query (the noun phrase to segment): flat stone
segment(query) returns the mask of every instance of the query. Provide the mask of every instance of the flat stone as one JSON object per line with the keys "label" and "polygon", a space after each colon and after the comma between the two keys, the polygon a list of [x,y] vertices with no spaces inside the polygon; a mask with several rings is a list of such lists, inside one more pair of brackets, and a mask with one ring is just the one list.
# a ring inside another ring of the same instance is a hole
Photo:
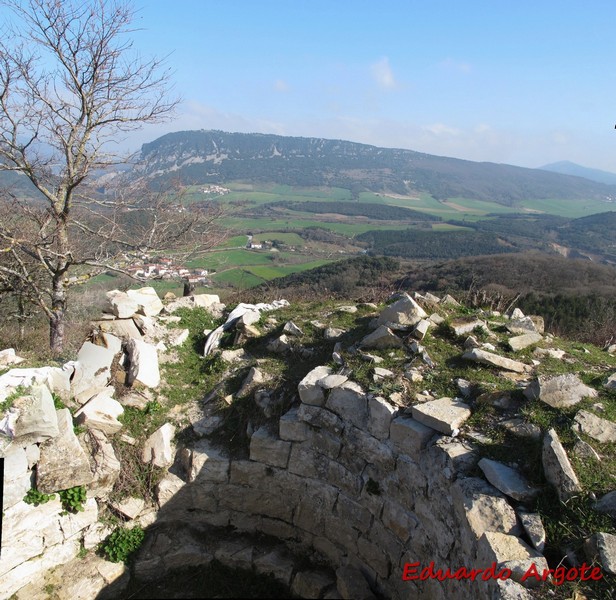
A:
{"label": "flat stone", "polygon": [[557,434],[554,429],[550,429],[544,436],[542,455],[542,460],[545,476],[548,482],[552,484],[556,489],[559,499],[563,502],[582,491],[580,484]]}
{"label": "flat stone", "polygon": [[580,402],[585,398],[593,398],[597,396],[597,391],[586,385],[574,374],[568,374],[553,376],[541,376],[528,385],[523,394],[530,400],[539,399],[554,408],[568,408]]}
{"label": "flat stone", "polygon": [[163,310],[163,304],[154,288],[150,287],[144,287],[136,290],[129,290],[125,293],[138,305],[138,309],[136,312],[146,316],[156,316]]}
{"label": "flat stone", "polygon": [[544,338],[540,335],[542,334],[531,332],[533,333],[528,333],[509,338],[508,343],[509,347],[514,351],[519,351],[539,342]]}
{"label": "flat stone", "polygon": [[82,424],[91,429],[95,429],[111,435],[118,432],[122,428],[122,424],[117,418],[124,413],[124,408],[119,402],[111,397],[114,392],[113,388],[108,387],[96,395],[83,405],[74,415],[77,424]]}
{"label": "flat stone", "polygon": [[251,367],[248,373],[236,395],[239,399],[245,396],[257,385],[264,382],[265,378],[262,371],[255,367]]}
{"label": "flat stone", "polygon": [[478,464],[486,477],[491,484],[506,495],[521,501],[530,501],[537,495],[538,490],[532,487],[529,483],[518,471],[499,462],[486,458],[482,458]]}
{"label": "flat stone", "polygon": [[353,382],[346,382],[346,383],[331,390],[326,401],[326,408],[340,416],[344,420],[349,422],[361,429],[365,428],[367,421],[367,399],[360,386]]}
{"label": "flat stone", "polygon": [[463,359],[490,365],[518,373],[525,373],[528,369],[527,365],[518,361],[513,360],[481,349],[476,348],[465,352],[462,356]]}
{"label": "flat stone", "polygon": [[581,410],[575,415],[573,428],[577,431],[585,434],[599,442],[604,443],[608,442],[612,443],[616,442],[616,424],[609,420],[601,418],[585,410]]}
{"label": "flat stone", "polygon": [[5,367],[7,366],[19,364],[26,359],[17,356],[14,348],[8,348],[0,351],[0,367]]}
{"label": "flat stone", "polygon": [[413,328],[412,334],[416,339],[423,340],[427,333],[432,323],[429,319],[423,319],[418,322],[414,329]]}
{"label": "flat stone", "polygon": [[540,515],[537,513],[531,513],[522,511],[518,511],[518,515],[524,529],[530,540],[532,545],[538,552],[543,553],[545,547],[546,535]]}
{"label": "flat stone", "polygon": [[381,324],[375,331],[363,338],[358,346],[366,348],[382,349],[387,348],[400,348],[404,347],[403,340],[393,333],[391,329]]}
{"label": "flat stone", "polygon": [[389,439],[391,422],[397,412],[397,408],[393,406],[383,398],[370,396],[368,399],[368,432],[379,440]]}
{"label": "flat stone", "polygon": [[414,419],[429,427],[447,435],[457,435],[461,426],[471,415],[470,407],[459,399],[443,398],[423,403],[412,407],[412,414]]}
{"label": "flat stone", "polygon": [[318,366],[313,369],[302,379],[298,385],[298,393],[302,403],[318,406],[323,406],[325,399],[324,388],[318,382],[324,379],[332,373],[331,367],[323,366]]}
{"label": "flat stone", "polygon": [[426,446],[435,434],[434,429],[425,425],[418,421],[405,416],[399,416],[391,421],[390,432],[390,438],[398,452],[406,454],[412,457],[418,455]]}
{"label": "flat stone", "polygon": [[379,381],[388,378],[394,377],[394,372],[388,369],[383,368],[379,367],[374,367],[373,372],[373,381]]}
{"label": "flat stone", "polygon": [[85,342],[82,346],[78,354],[73,378],[71,382],[71,389],[76,401],[80,404],[84,403],[106,387],[110,381],[111,375],[111,365],[116,355],[114,351],[94,344],[90,342]]}
{"label": "flat stone", "polygon": [[470,333],[476,329],[483,329],[487,327],[486,322],[475,317],[463,317],[461,318],[453,319],[450,326],[454,334],[459,337]]}
{"label": "flat stone", "polygon": [[127,342],[126,347],[129,358],[128,383],[133,386],[138,383],[150,388],[156,388],[160,383],[160,374],[157,349],[154,346],[141,340],[131,339]]}
{"label": "flat stone", "polygon": [[540,427],[532,423],[527,422],[520,418],[515,418],[506,420],[500,422],[499,425],[511,433],[519,437],[531,439],[537,441],[541,438],[542,433]]}
{"label": "flat stone", "polygon": [[129,339],[131,338],[142,339],[142,335],[132,318],[125,319],[105,320],[92,321],[92,326],[104,333],[111,334],[123,339]]}
{"label": "flat stone", "polygon": [[294,336],[302,336],[303,332],[300,327],[299,327],[292,321],[288,321],[283,328],[283,333]]}
{"label": "flat stone", "polygon": [[344,329],[331,327],[327,327],[324,331],[323,336],[325,340],[330,341],[334,341],[339,339],[347,332]]}
{"label": "flat stone", "polygon": [[250,459],[256,461],[277,467],[286,468],[288,463],[291,447],[291,442],[281,440],[266,426],[262,426],[252,434],[250,444]]}
{"label": "flat stone", "polygon": [[121,465],[115,453],[113,446],[109,441],[103,432],[96,430],[91,430],[89,435],[90,441],[90,459],[91,469],[93,473],[93,481],[88,487],[88,494],[96,498],[106,499],[111,491],[120,473]]}
{"label": "flat stone", "polygon": [[129,297],[127,293],[119,290],[110,290],[106,295],[109,310],[106,312],[110,312],[120,319],[127,319],[132,317],[138,311],[139,307],[137,301]]}
{"label": "flat stone", "polygon": [[616,372],[608,377],[604,385],[605,388],[612,390],[616,390]]}
{"label": "flat stone", "polygon": [[73,421],[69,409],[56,410],[59,433],[56,437],[43,442],[40,447],[40,459],[37,466],[37,489],[44,493],[51,493],[80,485],[86,485],[94,481],[87,455],[81,446],[73,430]]}
{"label": "flat stone", "polygon": [[507,322],[505,326],[507,330],[514,334],[519,335],[523,335],[527,333],[539,333],[536,323],[535,319],[529,316],[524,316],[520,318],[514,318]]}
{"label": "flat stone", "polygon": [[344,375],[338,374],[331,374],[318,380],[318,385],[325,390],[330,390],[334,388],[339,387],[344,384],[348,381],[348,377]]}
{"label": "flat stone", "polygon": [[575,443],[573,449],[574,454],[578,457],[587,460],[594,460],[601,463],[601,458],[591,445],[584,441],[579,438]]}
{"label": "flat stone", "polygon": [[593,563],[596,559],[600,563],[604,571],[611,574],[616,574],[616,535],[601,532],[593,535],[586,542],[584,548],[587,558]]}

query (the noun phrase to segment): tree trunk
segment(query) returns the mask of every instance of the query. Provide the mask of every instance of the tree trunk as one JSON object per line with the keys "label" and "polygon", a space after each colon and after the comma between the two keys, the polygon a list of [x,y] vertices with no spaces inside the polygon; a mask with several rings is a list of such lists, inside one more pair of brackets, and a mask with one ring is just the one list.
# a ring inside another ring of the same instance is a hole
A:
{"label": "tree trunk", "polygon": [[183,286],[183,296],[185,297],[193,295],[195,290],[196,285],[185,280]]}
{"label": "tree trunk", "polygon": [[66,294],[62,280],[58,277],[54,277],[52,291],[52,312],[49,318],[50,330],[50,348],[53,354],[57,355],[63,351],[65,340],[65,322],[66,300]]}

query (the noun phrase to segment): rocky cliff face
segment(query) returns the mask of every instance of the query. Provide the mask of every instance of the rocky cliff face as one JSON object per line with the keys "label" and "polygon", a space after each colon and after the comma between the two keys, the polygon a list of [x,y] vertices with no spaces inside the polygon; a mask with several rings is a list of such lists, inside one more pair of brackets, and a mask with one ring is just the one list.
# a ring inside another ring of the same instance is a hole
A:
{"label": "rocky cliff face", "polygon": [[[510,315],[472,313],[448,297],[402,294],[385,307],[367,304],[293,307],[284,302],[238,306],[228,314],[215,296],[203,295],[162,303],[151,287],[126,293],[108,293],[109,314],[93,324],[93,332],[74,361],[61,367],[13,368],[0,376],[2,451],[6,461],[0,595],[33,598],[52,589],[58,598],[121,597],[126,586],[158,581],[179,567],[198,569],[217,560],[229,566],[269,573],[299,597],[388,598],[529,598],[554,583],[540,581],[544,571],[563,562],[581,585],[580,563],[592,564],[602,576],[582,583],[597,594],[614,583],[615,561],[613,460],[616,437],[615,358],[609,352],[556,340],[545,334],[541,320],[515,311]],[[147,535],[130,571],[93,553],[113,530],[143,526]],[[198,311],[214,313],[220,326],[197,332],[182,327]],[[151,487],[127,489],[126,467],[148,475]],[[578,535],[561,534],[553,523],[563,523]],[[187,377],[182,385],[171,377],[178,369]],[[79,501],[66,490],[88,490]],[[7,363],[20,360],[6,352]]]}

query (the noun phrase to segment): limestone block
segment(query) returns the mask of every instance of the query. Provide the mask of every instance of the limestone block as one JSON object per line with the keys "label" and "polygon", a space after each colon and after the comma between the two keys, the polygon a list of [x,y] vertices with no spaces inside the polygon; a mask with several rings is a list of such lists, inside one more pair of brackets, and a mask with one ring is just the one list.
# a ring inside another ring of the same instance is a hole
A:
{"label": "limestone block", "polygon": [[491,484],[506,495],[520,501],[531,501],[537,494],[539,490],[532,487],[528,481],[516,470],[502,463],[486,458],[482,458],[478,464],[486,477]]}
{"label": "limestone block", "polygon": [[92,482],[93,478],[87,455],[81,446],[73,430],[73,422],[69,409],[56,410],[59,433],[57,437],[46,441],[40,446],[40,458],[37,468],[37,489],[44,493],[51,493],[81,485],[87,485]]}
{"label": "limestone block", "polygon": [[417,421],[442,433],[455,436],[466,419],[470,418],[471,412],[470,407],[459,399],[441,398],[440,399],[423,403],[412,407],[412,415]]}
{"label": "limestone block", "polygon": [[[126,319],[104,320],[93,321],[92,325],[103,333],[104,336],[113,335],[120,339],[129,339],[131,338],[142,339],[142,335],[132,318],[124,318]],[[112,342],[105,345],[108,349],[118,352],[117,345]],[[102,339],[108,339],[106,337]]]}
{"label": "limestone block", "polygon": [[65,514],[60,514],[59,522],[65,541],[77,536],[81,537],[81,532],[97,522],[98,518],[98,504],[94,498],[88,498],[83,506],[83,511],[79,511],[75,513],[68,512]]}
{"label": "limestone block", "polygon": [[346,566],[336,569],[337,589],[344,600],[375,600],[376,596],[372,592],[368,583],[359,569],[349,566]]}
{"label": "limestone block", "polygon": [[614,373],[608,377],[604,385],[605,388],[612,390],[616,389],[616,373]]}
{"label": "limestone block", "polygon": [[309,405],[302,403],[298,409],[297,415],[300,420],[314,427],[323,428],[335,434],[340,434],[344,428],[344,423],[342,419],[334,413],[327,409]]}
{"label": "limestone block", "polygon": [[585,398],[589,397],[592,398],[597,396],[597,391],[586,385],[574,374],[568,372],[568,374],[553,376],[540,376],[529,385],[524,391],[524,394],[529,400],[538,399],[555,408],[567,408],[575,405]]}
{"label": "limestone block", "polygon": [[292,557],[288,552],[283,549],[277,549],[253,560],[253,568],[259,573],[272,575],[278,581],[286,586],[290,586],[292,577],[294,570],[294,562]]}
{"label": "limestone block", "polygon": [[279,337],[275,338],[267,344],[267,350],[274,353],[281,354],[285,353],[291,349],[291,343],[289,339],[286,334],[281,334]]}
{"label": "limestone block", "polygon": [[111,506],[114,511],[122,515],[130,520],[137,518],[145,506],[145,501],[141,498],[130,497],[120,501],[112,502]]}
{"label": "limestone block", "polygon": [[291,586],[291,592],[296,596],[300,598],[321,598],[326,590],[335,584],[335,580],[333,576],[327,572],[323,571],[312,571],[300,571],[296,573]]}
{"label": "limestone block", "polygon": [[93,481],[90,485],[88,491],[90,495],[99,498],[105,499],[111,491],[120,473],[121,465],[115,453],[113,446],[108,440],[103,432],[94,429],[90,431],[91,461],[91,466],[93,474]]}
{"label": "limestone block", "polygon": [[191,297],[193,302],[194,306],[200,307],[208,309],[221,304],[220,301],[219,295],[213,294],[196,294]]}
{"label": "limestone block", "polygon": [[545,434],[543,443],[542,456],[542,460],[545,476],[548,482],[552,484],[556,489],[559,499],[563,502],[578,493],[582,491],[580,484],[557,434],[555,430],[551,429]]}
{"label": "limestone block", "polygon": [[418,519],[416,515],[406,509],[398,503],[391,500],[385,500],[383,507],[383,511],[381,519],[384,526],[394,534],[402,543],[406,543],[418,525]]}
{"label": "limestone block", "polygon": [[452,497],[453,505],[459,519],[467,522],[476,539],[479,539],[484,532],[493,531],[505,534],[516,534],[520,533],[514,510],[499,491],[481,479],[474,477],[458,478],[452,487]]}
{"label": "limestone block", "polygon": [[119,290],[110,290],[106,295],[108,306],[107,308],[110,313],[121,319],[126,319],[130,318],[138,311],[139,307],[137,301],[127,295],[127,293]]}
{"label": "limestone block", "polygon": [[255,367],[251,367],[244,380],[240,388],[236,394],[236,397],[241,398],[247,396],[252,389],[257,385],[264,382],[265,378],[263,372],[259,369]]}
{"label": "limestone block", "polygon": [[420,321],[428,316],[426,312],[407,294],[403,294],[401,298],[388,306],[382,311],[377,320],[377,326],[384,325],[393,329],[407,329],[413,327]]}
{"label": "limestone block", "polygon": [[351,423],[357,427],[362,428],[366,428],[368,415],[367,408],[367,399],[361,388],[353,382],[346,382],[346,383],[331,390],[326,401],[326,408],[339,415],[342,419]]}
{"label": "limestone block", "polygon": [[158,484],[156,490],[156,499],[162,511],[164,506],[171,501],[173,501],[170,506],[177,509],[177,504],[183,500],[184,496],[179,494],[180,490],[186,485],[185,481],[176,475],[170,472],[166,472],[164,476]]}
{"label": "limestone block", "polygon": [[384,325],[380,325],[374,332],[364,337],[360,342],[359,346],[363,348],[385,349],[388,348],[403,348],[404,344],[401,338],[394,334],[392,330]]}
{"label": "limestone block", "polygon": [[593,563],[597,559],[605,572],[612,574],[616,574],[616,535],[605,533],[596,533],[587,540],[584,547],[587,558]]}
{"label": "limestone block", "polygon": [[215,448],[206,440],[201,440],[195,444],[189,449],[187,448],[182,451],[182,461],[190,483],[194,481],[205,482],[224,483],[228,482],[230,461],[220,450]]}
{"label": "limestone block", "polygon": [[360,567],[367,564],[379,577],[386,579],[390,575],[391,567],[391,563],[388,556],[383,551],[383,550],[366,538],[360,537],[357,541],[357,554],[361,562],[354,557],[357,562]]}
{"label": "limestone block", "polygon": [[[515,581],[520,582],[522,577],[533,564],[539,573],[548,568],[547,560],[535,550],[530,547],[517,537],[496,532],[485,532],[479,541],[477,559],[479,564],[489,565],[493,562],[497,563],[498,568],[508,568],[512,570],[511,578]],[[522,584],[528,587],[540,585],[536,578],[530,577]]]}
{"label": "limestone block", "polygon": [[514,351],[519,351],[539,342],[544,338],[538,333],[531,332],[509,338],[508,343],[509,347]]}
{"label": "limestone block", "polygon": [[252,569],[254,549],[253,544],[250,540],[224,540],[218,546],[214,554],[216,559],[225,565],[233,568],[250,570]]}
{"label": "limestone block", "polygon": [[389,439],[391,423],[397,412],[397,408],[388,403],[384,398],[370,396],[368,399],[368,419],[367,426],[368,430],[372,435],[381,440]]}
{"label": "limestone block", "polygon": [[463,359],[470,360],[511,371],[519,373],[525,373],[529,368],[523,363],[483,350],[476,348],[465,352],[462,356]]}
{"label": "limestone block", "polygon": [[157,350],[154,346],[141,340],[131,339],[127,342],[126,347],[130,364],[128,372],[128,383],[133,386],[138,383],[150,388],[156,388],[160,383],[160,374]]}
{"label": "limestone block", "polygon": [[451,328],[455,335],[459,337],[470,333],[476,329],[483,328],[487,326],[485,321],[478,319],[474,317],[463,317],[452,320],[451,324]]}
{"label": "limestone block", "polygon": [[144,287],[136,290],[128,290],[126,293],[130,299],[137,303],[138,309],[136,312],[146,316],[156,316],[163,310],[163,304],[154,288],[150,287]]}
{"label": "limestone block", "polygon": [[21,501],[28,491],[32,486],[33,474],[29,469],[26,449],[13,445],[8,448],[4,458],[4,484],[2,500],[2,510],[5,510]]}
{"label": "limestone block", "polygon": [[122,428],[122,424],[117,418],[124,413],[124,409],[120,403],[111,397],[114,392],[114,388],[107,387],[87,401],[74,415],[77,424],[82,424],[90,429],[97,430],[110,435],[118,432]]}
{"label": "limestone block", "polygon": [[258,461],[269,465],[283,468],[287,467],[291,446],[290,442],[277,439],[276,437],[267,426],[263,426],[255,431],[251,437],[250,446],[250,459],[254,461]]}
{"label": "limestone block", "polygon": [[518,515],[524,529],[530,540],[532,545],[538,552],[542,553],[545,547],[546,538],[546,534],[540,515],[537,513],[531,513],[519,510]]}
{"label": "limestone block", "polygon": [[64,399],[68,399],[70,390],[70,379],[73,375],[74,367],[74,363],[67,363],[62,368],[56,367],[46,367],[22,369],[17,368],[12,369],[0,376],[0,402],[2,402],[19,387],[28,388],[38,385],[45,385],[51,392],[55,392]]}
{"label": "limestone block", "polygon": [[348,381],[348,377],[340,374],[332,374],[322,378],[318,381],[318,385],[325,390],[330,390],[337,387],[341,386]]}
{"label": "limestone block", "polygon": [[310,371],[300,382],[298,386],[298,392],[302,403],[318,406],[323,406],[325,399],[324,389],[318,384],[319,380],[324,378],[332,373],[331,368],[324,366],[318,366]]}
{"label": "limestone block", "polygon": [[85,342],[79,351],[75,365],[75,371],[74,376],[71,382],[71,389],[76,401],[80,404],[84,403],[106,387],[110,381],[111,373],[110,369],[115,355],[114,351],[104,347],[93,344],[90,342]]}
{"label": "limestone block", "polygon": [[433,429],[425,425],[414,419],[404,416],[400,416],[392,420],[390,430],[390,438],[398,452],[413,456],[418,455],[426,446],[435,433]]}
{"label": "limestone block", "polygon": [[21,357],[17,356],[14,348],[8,348],[0,351],[0,369],[8,366],[13,365],[19,364],[25,360]]}
{"label": "limestone block", "polygon": [[298,414],[298,410],[295,406],[285,413],[279,420],[279,438],[286,441],[296,441],[300,442],[308,439],[309,432],[309,428],[307,424],[299,419]]}
{"label": "limestone block", "polygon": [[31,444],[38,443],[57,436],[59,432],[57,417],[52,396],[47,386],[38,384],[32,387],[28,393],[15,399],[0,424],[0,431],[5,435],[13,439],[13,445],[24,447]]}
{"label": "limestone block", "polygon": [[369,510],[343,493],[339,493],[335,508],[335,514],[344,522],[364,533],[366,533],[370,528],[372,520],[372,516]]}
{"label": "limestone block", "polygon": [[173,443],[173,439],[175,432],[175,427],[170,423],[165,423],[146,440],[142,454],[142,461],[145,463],[150,463],[162,468],[170,466],[174,462],[175,448]]}
{"label": "limestone block", "polygon": [[606,419],[601,418],[587,411],[581,410],[576,414],[574,421],[574,429],[581,433],[583,433],[600,442],[604,443],[608,442],[612,443],[616,443],[616,423]]}

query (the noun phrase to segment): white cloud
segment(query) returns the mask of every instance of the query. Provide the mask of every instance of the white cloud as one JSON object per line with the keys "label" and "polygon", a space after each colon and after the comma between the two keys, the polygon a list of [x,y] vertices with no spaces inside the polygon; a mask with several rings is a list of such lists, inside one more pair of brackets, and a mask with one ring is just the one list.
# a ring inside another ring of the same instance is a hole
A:
{"label": "white cloud", "polygon": [[457,136],[461,134],[460,130],[446,125],[442,123],[434,123],[436,124],[427,125],[422,127],[422,130],[430,133],[436,136]]}
{"label": "white cloud", "polygon": [[384,57],[378,61],[371,64],[370,69],[373,78],[379,86],[384,89],[395,89],[398,85],[393,73],[388,57]]}

